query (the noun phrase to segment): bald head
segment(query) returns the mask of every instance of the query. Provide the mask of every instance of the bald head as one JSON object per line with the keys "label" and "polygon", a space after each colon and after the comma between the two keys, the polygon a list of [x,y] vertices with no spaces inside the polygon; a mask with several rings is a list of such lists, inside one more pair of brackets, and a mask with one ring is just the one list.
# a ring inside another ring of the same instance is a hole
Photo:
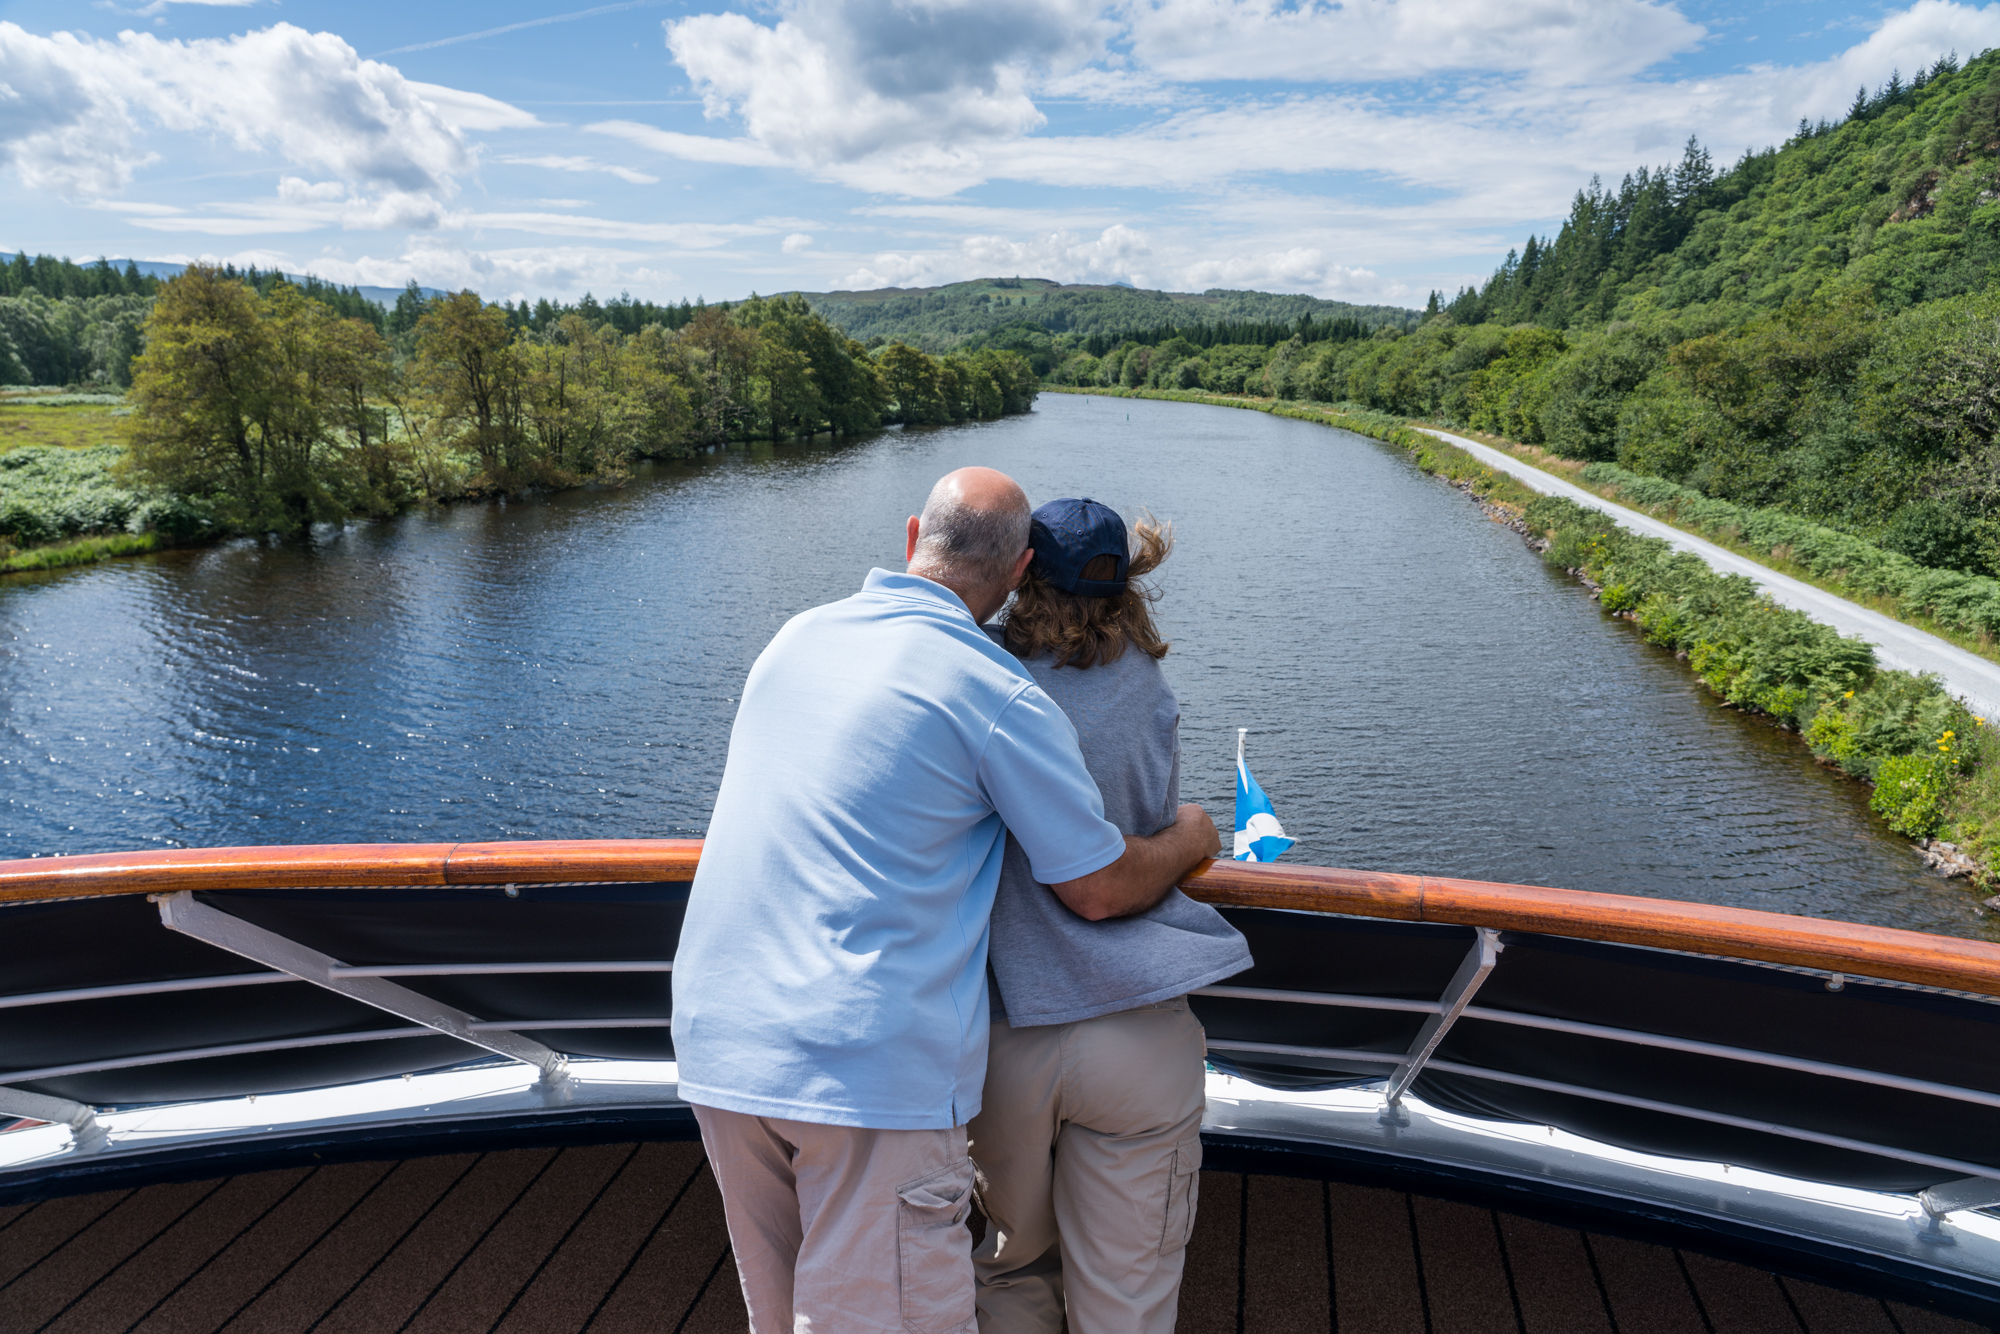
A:
{"label": "bald head", "polygon": [[[1011,477],[994,469],[974,465],[948,473],[935,485],[926,506],[926,513],[942,499],[973,510],[998,514],[1016,512],[1025,517],[1031,513],[1024,491]],[[1025,518],[1021,527],[1025,546],[1027,525]]]}
{"label": "bald head", "polygon": [[909,571],[950,587],[969,605],[992,601],[995,612],[1019,579],[1028,547],[1031,512],[1025,493],[1013,479],[991,468],[969,467],[947,474],[932,489],[921,516],[910,521]]}

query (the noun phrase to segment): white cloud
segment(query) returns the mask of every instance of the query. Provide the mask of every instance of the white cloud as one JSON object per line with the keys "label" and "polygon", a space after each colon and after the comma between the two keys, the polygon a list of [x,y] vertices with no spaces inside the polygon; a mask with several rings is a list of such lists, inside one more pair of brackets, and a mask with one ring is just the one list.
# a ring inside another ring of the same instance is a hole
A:
{"label": "white cloud", "polygon": [[[993,177],[1073,185],[1187,185],[1259,171],[1375,170],[1433,157],[1432,145],[1407,142],[1438,124],[1429,110],[1358,106],[1352,93],[1314,99],[1307,120],[1316,143],[1301,154],[1267,124],[1283,103],[1233,107],[1174,84],[1217,79],[1286,79],[1340,85],[1449,69],[1532,76],[1540,84],[1568,85],[1630,74],[1697,43],[1704,31],[1667,6],[1642,0],[1532,0],[1514,7],[1480,0],[1303,0],[1136,0],[1108,11],[1052,0],[1008,0],[980,6],[953,0],[844,0],[807,6],[793,0],[771,25],[734,13],[700,15],[667,24],[668,46],[715,119],[740,119],[746,136],[728,141],[653,131],[624,122],[595,127],[672,155],[755,165],[773,160],[855,188],[922,197],[945,197]],[[1058,139],[1034,133],[1046,124],[1037,96],[1125,106],[1181,106],[1180,113],[1125,133]],[[1504,159],[1519,158],[1518,127],[1493,124],[1484,138],[1511,137]],[[1380,120],[1349,153],[1339,141],[1350,127]],[[1368,141],[1392,140],[1383,153],[1369,154]],[[1459,119],[1495,119],[1476,110]]]}
{"label": "white cloud", "polygon": [[1706,32],[1668,5],[1641,0],[1532,0],[1504,5],[1485,0],[1305,0],[1139,0],[1129,11],[1132,56],[1155,75],[1176,81],[1278,79],[1328,83],[1423,77],[1456,70],[1502,71],[1565,83],[1636,73],[1697,44]]}
{"label": "white cloud", "polygon": [[351,192],[340,182],[310,182],[293,176],[280,179],[275,199],[217,202],[197,214],[173,208],[131,217],[132,224],[148,230],[229,236],[305,232],[331,227],[365,231],[438,228],[448,217],[441,203],[427,194],[388,190],[374,196]]}
{"label": "white cloud", "polygon": [[304,265],[284,264],[291,271],[308,270],[325,279],[351,285],[402,287],[413,278],[421,284],[451,290],[474,289],[490,300],[549,295],[576,296],[588,289],[608,293],[626,286],[638,291],[669,292],[680,282],[679,274],[651,263],[652,257],[642,252],[583,246],[538,246],[515,249],[470,249],[433,237],[412,238],[400,255],[393,258],[321,258]]}
{"label": "white cloud", "polygon": [[531,113],[494,98],[479,93],[416,81],[406,81],[406,86],[434,108],[448,124],[464,132],[479,132],[505,129],[542,127],[544,123]]}
{"label": "white cloud", "polygon": [[1385,285],[1378,274],[1363,267],[1339,265],[1317,247],[1294,247],[1283,250],[1242,253],[1192,261],[1176,268],[1177,288],[1193,291],[1220,288],[1290,292],[1309,292],[1323,297],[1378,299]]}
{"label": "white cloud", "polygon": [[781,251],[786,254],[798,254],[808,250],[814,245],[814,237],[804,233],[793,233],[786,236],[781,244]]}
{"label": "white cloud", "polygon": [[1170,105],[1184,95],[1180,90],[1153,74],[1125,69],[1108,69],[1092,66],[1061,73],[1052,74],[1038,81],[1036,92],[1038,102],[1075,101],[1104,106],[1158,107]]}
{"label": "white cloud", "polygon": [[340,182],[328,182],[310,183],[297,177],[284,177],[280,180],[278,192],[282,201],[295,204],[310,204],[342,200],[346,195],[346,186]]}
{"label": "white cloud", "polygon": [[510,156],[497,159],[505,163],[543,167],[547,169],[575,172],[601,172],[635,184],[657,184],[660,178],[621,166],[604,164],[585,156],[540,155],[536,156]]}
{"label": "white cloud", "polygon": [[135,218],[132,224],[150,231],[225,236],[244,236],[308,232],[322,229],[328,224],[322,217],[306,214],[287,215],[271,213],[243,216],[217,215],[181,215]]}
{"label": "white cloud", "polygon": [[174,4],[192,5],[198,7],[222,7],[226,8],[247,7],[262,3],[264,0],[150,0],[150,2],[129,12],[142,16],[154,16],[164,13]]}
{"label": "white cloud", "polygon": [[862,205],[850,210],[854,215],[867,218],[905,219],[990,230],[1041,230],[1056,231],[1105,225],[1104,210],[1072,207],[1030,208],[943,202]]}
{"label": "white cloud", "polygon": [[[167,206],[108,205],[127,215],[131,224],[148,230],[228,236],[305,232],[335,227],[352,231],[514,231],[553,237],[646,242],[686,250],[711,250],[742,238],[775,234],[798,220],[776,219],[747,223],[644,221],[552,212],[448,210],[429,195],[392,191],[368,194],[351,191],[339,181],[315,182],[291,176],[281,178],[274,199],[213,202],[197,213]],[[555,207],[584,206],[585,200],[557,200]]]}
{"label": "white cloud", "polygon": [[512,212],[466,212],[447,215],[442,224],[452,230],[487,229],[521,231],[542,235],[650,242],[686,249],[711,249],[743,237],[769,234],[771,229],[749,224],[697,223],[663,223],[589,217],[570,214]]}
{"label": "white cloud", "polygon": [[148,129],[219,134],[241,151],[273,153],[291,165],[334,176],[355,185],[448,198],[476,160],[460,128],[536,123],[493,99],[409,82],[390,66],[364,60],[341,38],[284,24],[228,38],[170,41],[127,31],[111,42],[62,32],[45,38],[0,21],[0,149],[28,187],[84,198],[114,193],[153,155],[138,144]]}
{"label": "white cloud", "polygon": [[153,203],[101,200],[92,202],[91,207],[107,211],[126,214],[167,216],[181,213],[183,210],[176,206]]}
{"label": "white cloud", "polygon": [[630,121],[613,120],[586,125],[587,131],[624,139],[643,148],[685,160],[726,165],[755,166],[782,166],[783,159],[766,147],[748,139],[727,139],[668,131]]}
{"label": "white cloud", "polygon": [[995,235],[974,235],[963,238],[955,250],[935,252],[883,252],[839,281],[842,288],[861,290],[895,286],[930,285],[982,276],[1020,275],[1051,278],[1063,282],[1130,282],[1144,287],[1147,274],[1143,267],[1152,250],[1145,235],[1123,224],[1113,224],[1093,240],[1068,232],[1049,233],[1018,241]]}
{"label": "white cloud", "polygon": [[12,23],[0,22],[0,147],[28,188],[48,188],[74,197],[109,193],[121,187],[135,169],[152,159],[150,154],[134,146],[136,131],[121,94],[116,70],[96,57],[101,48],[65,33],[46,38],[32,36]]}
{"label": "white cloud", "polygon": [[1040,71],[1073,69],[1096,55],[1111,30],[1091,5],[1068,0],[822,0],[810,5],[793,0],[770,27],[737,13],[706,14],[667,23],[667,44],[714,118],[741,116],[751,141],[781,161],[864,188],[894,188],[948,194],[977,179],[974,146],[1013,139],[1041,126],[1044,119],[1029,95],[1029,83]]}
{"label": "white cloud", "polygon": [[[1062,187],[1202,191],[1243,177],[1348,174],[1430,190],[1498,217],[1544,217],[1593,172],[1612,174],[1675,156],[1690,132],[1727,155],[1784,138],[1800,114],[1839,116],[1857,83],[1877,84],[1894,64],[1912,72],[1951,47],[1968,53],[2000,44],[2000,6],[1921,0],[1878,21],[1865,39],[1830,60],[1695,79],[1647,79],[1642,72],[1703,42],[1706,30],[1655,0],[1528,0],[1514,7],[1459,0],[1139,0],[1099,13],[1030,0],[981,8],[948,0],[842,0],[810,7],[790,2],[769,25],[737,14],[708,14],[667,24],[669,46],[714,117],[740,121],[742,137],[690,136],[617,121],[590,127],[678,158],[742,165],[779,165],[865,191],[940,199],[996,178]],[[1036,97],[1074,97],[1103,103],[1180,109],[1109,133],[1046,135]],[[1190,84],[1252,78],[1324,85],[1325,91],[1225,100]],[[1450,97],[1367,92],[1368,82],[1452,73]]]}

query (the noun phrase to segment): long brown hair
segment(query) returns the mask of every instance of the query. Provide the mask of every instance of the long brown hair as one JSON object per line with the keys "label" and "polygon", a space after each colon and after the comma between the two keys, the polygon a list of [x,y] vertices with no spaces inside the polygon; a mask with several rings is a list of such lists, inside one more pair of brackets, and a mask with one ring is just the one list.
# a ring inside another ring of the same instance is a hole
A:
{"label": "long brown hair", "polygon": [[[1003,640],[1008,650],[1025,659],[1049,651],[1059,666],[1087,668],[1117,660],[1129,644],[1157,659],[1165,656],[1170,645],[1159,636],[1150,608],[1160,591],[1139,581],[1163,563],[1173,548],[1172,526],[1158,524],[1149,513],[1134,525],[1126,591],[1113,597],[1085,597],[1065,592],[1044,579],[1031,564],[1003,623]],[[1109,579],[1115,576],[1115,556],[1099,556],[1082,571],[1084,579]]]}

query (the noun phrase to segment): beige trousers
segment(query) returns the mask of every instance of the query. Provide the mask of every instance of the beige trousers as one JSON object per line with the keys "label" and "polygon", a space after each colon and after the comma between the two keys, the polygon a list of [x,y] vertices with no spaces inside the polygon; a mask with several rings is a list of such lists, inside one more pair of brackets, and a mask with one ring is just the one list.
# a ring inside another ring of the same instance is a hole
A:
{"label": "beige trousers", "polygon": [[1174,1328],[1186,1246],[1196,1212],[1204,1095],[1204,1034],[1183,998],[1075,1023],[1024,1028],[993,1025],[982,1113],[968,1126],[981,1206],[990,1221],[986,1237],[974,1253],[980,1334],[1057,1334],[1066,1316],[1071,1334],[1169,1334]]}
{"label": "beige trousers", "polygon": [[723,1197],[729,1233],[754,1334],[974,1334],[975,1325],[969,1218],[972,1180],[965,1130],[876,1130],[820,1125],[695,1106],[703,1141]]}

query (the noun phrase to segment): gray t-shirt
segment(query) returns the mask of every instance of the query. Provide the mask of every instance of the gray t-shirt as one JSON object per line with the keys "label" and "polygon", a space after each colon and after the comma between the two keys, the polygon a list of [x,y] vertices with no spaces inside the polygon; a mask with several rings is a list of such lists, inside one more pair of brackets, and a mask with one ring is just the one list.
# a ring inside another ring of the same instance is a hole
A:
{"label": "gray t-shirt", "polygon": [[[1219,913],[1173,889],[1155,908],[1136,916],[1092,923],[1070,911],[1047,885],[1035,881],[1021,846],[1009,835],[993,912],[990,957],[993,1020],[1020,1027],[1074,1022],[1158,1002],[1245,970],[1253,963],[1245,940]],[[1058,667],[1047,653],[1024,661],[1023,666],[1075,726],[1086,765],[1102,794],[1106,818],[1127,836],[1151,836],[1173,822],[1179,803],[1178,703],[1156,659],[1130,647],[1117,660],[1090,668]]]}

